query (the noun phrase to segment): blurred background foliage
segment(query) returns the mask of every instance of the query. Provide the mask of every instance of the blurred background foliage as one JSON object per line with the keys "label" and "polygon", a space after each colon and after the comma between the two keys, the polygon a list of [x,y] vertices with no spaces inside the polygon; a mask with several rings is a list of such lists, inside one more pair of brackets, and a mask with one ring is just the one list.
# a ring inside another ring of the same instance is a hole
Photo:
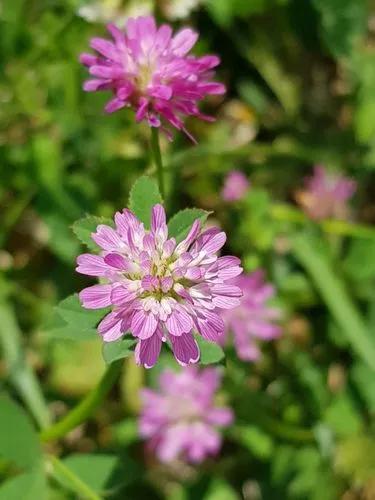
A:
{"label": "blurred background foliage", "polygon": [[[59,469],[67,467],[99,494],[109,498],[151,498],[220,500],[243,499],[371,500],[375,498],[374,380],[375,276],[375,6],[365,0],[169,0],[147,1],[95,0],[2,0],[0,4],[0,215],[0,311],[1,387],[4,393],[0,407],[0,499],[19,499],[20,483],[25,500],[80,498]],[[200,143],[194,148],[182,135],[162,144],[170,196],[169,213],[188,205],[213,210],[215,220],[227,230],[229,250],[242,258],[247,272],[262,266],[277,289],[277,303],[283,310],[283,336],[266,347],[258,364],[240,362],[230,346],[226,351],[223,395],[235,411],[236,423],[227,432],[221,457],[196,468],[183,464],[159,465],[137,437],[138,390],[146,381],[153,386],[160,368],[172,362],[166,354],[156,368],[146,374],[127,359],[119,384],[92,421],[69,434],[61,443],[47,446],[48,457],[43,459],[33,425],[20,406],[29,408],[40,426],[61,415],[96,383],[104,369],[99,341],[77,342],[55,340],[47,328],[55,303],[90,282],[74,272],[75,258],[82,250],[71,229],[73,222],[88,213],[107,217],[126,205],[130,186],[141,173],[154,171],[147,153],[148,127],[136,125],[130,112],[103,115],[104,95],[82,93],[85,71],[78,63],[78,54],[87,49],[89,37],[104,33],[104,23],[155,9],[160,20],[193,26],[201,32],[197,52],[215,52],[223,58],[218,77],[228,85],[228,95],[206,104],[206,109],[217,116],[216,124],[187,123]],[[312,223],[296,206],[296,194],[317,162],[357,180],[351,222]],[[232,169],[242,170],[250,179],[251,188],[241,203],[223,203],[220,194],[225,175]],[[63,460],[56,465],[53,455],[60,455]],[[48,483],[40,470],[47,469]]]}

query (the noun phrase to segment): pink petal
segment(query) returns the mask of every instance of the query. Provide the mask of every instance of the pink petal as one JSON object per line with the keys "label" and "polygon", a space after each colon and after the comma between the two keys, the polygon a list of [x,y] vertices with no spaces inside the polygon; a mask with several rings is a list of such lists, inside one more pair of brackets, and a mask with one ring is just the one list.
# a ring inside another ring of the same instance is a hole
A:
{"label": "pink petal", "polygon": [[136,292],[130,291],[124,286],[120,285],[121,286],[114,286],[111,296],[111,300],[114,305],[119,305],[117,306],[123,305],[130,302],[135,299],[137,295]]}
{"label": "pink petal", "polygon": [[199,85],[199,90],[205,93],[206,94],[216,95],[220,95],[225,94],[226,90],[226,88],[224,84],[215,82],[207,82],[209,83],[204,83]]}
{"label": "pink petal", "polygon": [[152,232],[156,233],[159,230],[164,230],[166,225],[166,214],[164,209],[162,205],[161,204],[157,204],[152,208],[151,223],[151,228]]}
{"label": "pink petal", "polygon": [[108,113],[112,113],[124,107],[125,107],[126,103],[122,100],[118,98],[114,98],[108,102],[105,107],[105,111]]}
{"label": "pink petal", "polygon": [[93,54],[82,53],[79,58],[80,61],[83,65],[88,66],[89,66],[97,64],[99,60],[97,56],[91,55]]}
{"label": "pink petal", "polygon": [[98,309],[106,307],[111,305],[111,299],[112,285],[99,285],[101,284],[88,287],[82,290],[79,295],[80,300],[83,306],[88,309]]}
{"label": "pink petal", "polygon": [[155,332],[151,337],[145,340],[139,340],[135,350],[135,357],[136,363],[142,365],[146,368],[152,368],[156,363],[158,359],[160,353],[161,347],[162,342],[160,336]]}
{"label": "pink petal", "polygon": [[228,408],[212,408],[206,416],[206,420],[211,424],[218,426],[227,426],[231,424],[234,420],[234,416],[232,410]]}
{"label": "pink petal", "polygon": [[108,81],[99,79],[92,79],[84,82],[83,86],[83,90],[87,92],[92,92],[97,91],[103,89],[103,87],[105,88],[108,83]]}
{"label": "pink petal", "polygon": [[143,310],[139,310],[134,316],[131,325],[131,330],[134,336],[138,337],[141,339],[147,339],[153,335],[158,325],[158,322],[152,313],[147,313]]}
{"label": "pink petal", "polygon": [[172,88],[170,86],[164,85],[153,85],[150,90],[149,95],[155,98],[163,99],[166,100],[170,100],[173,94]]}
{"label": "pink petal", "polygon": [[115,230],[108,226],[104,225],[98,225],[96,233],[92,233],[92,238],[99,246],[105,250],[111,250],[120,248],[123,246],[123,242],[118,234]]}
{"label": "pink petal", "polygon": [[140,224],[138,220],[134,214],[128,209],[124,209],[122,213],[120,212],[116,212],[115,217],[115,221],[117,230],[122,237],[126,237],[128,233],[129,229],[136,230]]}
{"label": "pink petal", "polygon": [[88,254],[83,254],[77,257],[77,261],[78,267],[77,265],[76,271],[82,274],[92,276],[101,277],[106,276],[109,269],[108,265],[104,261],[102,257],[96,255]]}
{"label": "pink petal", "polygon": [[121,255],[114,253],[109,253],[111,254],[107,254],[104,258],[104,262],[110,266],[118,269],[123,270],[127,267],[125,259]]}
{"label": "pink petal", "polygon": [[155,43],[154,48],[158,50],[159,53],[162,53],[167,47],[171,39],[172,31],[171,27],[167,25],[161,25],[155,37]]}
{"label": "pink petal", "polygon": [[240,302],[239,298],[243,296],[242,290],[238,287],[233,285],[223,284],[217,284],[212,287],[212,291],[214,295],[213,302],[217,308],[229,309],[238,306]]}
{"label": "pink petal", "polygon": [[200,219],[196,219],[198,220],[195,220],[188,234],[184,240],[179,243],[176,249],[177,253],[181,253],[187,250],[188,250],[189,246],[193,243],[198,236],[200,231],[201,225]]}
{"label": "pink petal", "polygon": [[126,48],[125,39],[125,37],[121,30],[114,25],[112,24],[107,24],[107,29],[110,33],[115,41],[117,47],[123,50],[124,49]]}
{"label": "pink petal", "polygon": [[121,328],[122,322],[121,318],[119,318],[117,312],[111,312],[99,323],[98,328],[99,333],[101,334],[105,342],[109,342],[114,341],[120,338],[124,333]]}
{"label": "pink petal", "polygon": [[178,32],[173,38],[171,44],[171,48],[175,55],[179,56],[183,56],[188,53],[195,44],[198,38],[198,34],[190,29],[186,28]]}
{"label": "pink petal", "polygon": [[113,43],[107,40],[95,37],[91,39],[90,46],[95,50],[108,59],[110,59],[116,62],[121,62],[121,58],[118,51]]}
{"label": "pink petal", "polygon": [[191,438],[189,431],[189,425],[178,423],[168,427],[163,435],[161,440],[157,447],[157,456],[161,462],[168,463],[174,460],[184,451],[185,445]]}
{"label": "pink petal", "polygon": [[172,312],[168,318],[166,322],[166,326],[171,335],[181,336],[184,333],[190,333],[193,327],[193,323],[192,319],[188,313],[181,309],[175,308]]}
{"label": "pink petal", "polygon": [[204,244],[201,249],[203,251],[207,254],[214,254],[220,250],[225,243],[226,241],[226,236],[225,232],[219,232],[219,233],[212,236],[208,238],[208,239]]}
{"label": "pink petal", "polygon": [[142,121],[145,117],[147,113],[149,102],[147,98],[143,97],[142,96],[139,100],[135,118],[136,118],[137,123],[138,122]]}
{"label": "pink petal", "polygon": [[111,79],[122,78],[124,73],[123,69],[121,67],[112,65],[104,65],[96,64],[98,65],[91,66],[89,69],[89,73],[94,76],[105,79]]}
{"label": "pink petal", "polygon": [[224,323],[221,317],[217,314],[211,311],[207,310],[201,310],[197,319],[199,333],[206,339],[215,342],[219,342],[220,338],[224,333],[225,327]]}
{"label": "pink petal", "polygon": [[199,348],[192,334],[190,333],[186,333],[179,336],[170,335],[170,338],[174,355],[179,364],[185,366],[191,363],[196,363],[199,359],[200,355]]}

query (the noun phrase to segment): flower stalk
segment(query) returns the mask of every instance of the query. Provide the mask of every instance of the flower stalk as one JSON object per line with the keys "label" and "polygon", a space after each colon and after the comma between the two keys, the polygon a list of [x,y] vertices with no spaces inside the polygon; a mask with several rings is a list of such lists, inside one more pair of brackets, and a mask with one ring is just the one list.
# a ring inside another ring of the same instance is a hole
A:
{"label": "flower stalk", "polygon": [[45,442],[56,440],[62,438],[72,430],[90,418],[90,417],[101,404],[119,376],[122,366],[122,360],[118,360],[110,364],[96,387],[74,408],[61,420],[50,427],[44,430],[40,434],[41,440]]}
{"label": "flower stalk", "polygon": [[156,169],[156,173],[159,190],[164,201],[165,199],[165,191],[164,176],[162,160],[160,148],[159,137],[159,129],[151,126],[151,151],[153,159]]}

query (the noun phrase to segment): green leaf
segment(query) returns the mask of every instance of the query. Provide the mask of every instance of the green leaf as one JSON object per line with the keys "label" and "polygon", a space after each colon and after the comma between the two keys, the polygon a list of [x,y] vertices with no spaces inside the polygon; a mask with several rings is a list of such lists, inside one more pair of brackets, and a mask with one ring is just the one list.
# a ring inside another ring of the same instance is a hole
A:
{"label": "green leaf", "polygon": [[109,483],[114,473],[120,462],[117,456],[106,454],[95,455],[85,454],[72,454],[62,461],[65,466],[72,471],[86,484],[94,491],[102,494],[109,485]]}
{"label": "green leaf", "polygon": [[145,225],[146,229],[150,229],[151,215],[151,209],[155,204],[162,203],[162,199],[156,181],[146,176],[142,176],[136,181],[131,190],[129,200],[129,207],[134,213]]}
{"label": "green leaf", "polygon": [[375,239],[368,239],[364,240],[356,239],[352,241],[348,254],[343,263],[345,269],[352,279],[357,280],[363,280],[375,278],[375,261],[374,257],[375,249]]}
{"label": "green leaf", "polygon": [[233,34],[237,41],[237,45],[241,47],[242,54],[256,69],[260,74],[278,100],[287,115],[293,118],[298,112],[301,105],[301,86],[296,75],[286,69],[275,48],[271,41],[271,38],[262,31],[254,28],[251,45],[249,42],[249,37],[241,36],[239,31]]}
{"label": "green leaf", "polygon": [[295,476],[289,479],[287,485],[288,498],[307,498],[310,500],[334,500],[339,497],[332,473],[323,461],[316,449],[312,447],[306,447],[294,452],[291,463],[295,470]]}
{"label": "green leaf", "polygon": [[97,330],[93,329],[81,329],[78,331],[74,325],[70,324],[59,327],[48,329],[48,334],[50,338],[62,340],[88,341],[96,339],[98,336]]}
{"label": "green leaf", "polygon": [[335,458],[335,470],[341,474],[347,477],[351,484],[362,485],[366,483],[370,484],[371,480],[375,477],[375,441],[371,433],[366,434],[352,435],[338,443]]}
{"label": "green leaf", "polygon": [[344,393],[335,397],[331,404],[327,409],[324,415],[324,420],[333,431],[340,436],[349,436],[358,433],[362,426],[361,417],[348,393]]}
{"label": "green leaf", "polygon": [[169,237],[174,237],[178,243],[184,239],[187,235],[192,225],[196,219],[200,220],[202,225],[203,225],[210,213],[204,210],[195,208],[188,208],[177,213],[170,219],[168,225],[168,229]]}
{"label": "green leaf", "polygon": [[129,349],[135,344],[135,339],[123,338],[113,342],[104,342],[102,351],[104,360],[108,364],[120,359],[125,358],[133,354],[133,350]]}
{"label": "green leaf", "polygon": [[92,340],[97,338],[97,325],[107,312],[107,310],[89,310],[82,307],[77,294],[73,294],[60,302],[55,309],[56,313],[51,325],[47,330],[48,335],[52,338],[76,340]]}
{"label": "green leaf", "polygon": [[108,218],[93,216],[89,215],[85,217],[78,220],[73,223],[72,229],[77,238],[91,250],[98,250],[98,245],[91,239],[91,234],[96,231],[97,226],[101,224],[107,225],[113,227],[114,225],[112,220]]}
{"label": "green leaf", "polygon": [[[209,13],[216,23],[224,27],[229,27],[235,17],[244,17],[263,12],[269,5],[268,0],[206,0],[206,7]],[[281,0],[276,0],[279,4]]]}
{"label": "green leaf", "polygon": [[62,261],[71,266],[76,256],[80,250],[79,244],[74,237],[69,227],[70,222],[69,219],[60,214],[52,213],[41,213],[40,209],[39,211],[41,218],[48,228],[48,246],[52,252],[56,254]]}
{"label": "green leaf", "polygon": [[21,474],[6,481],[0,488],[0,500],[47,500],[47,489],[46,480],[41,466],[28,473]]}
{"label": "green leaf", "polygon": [[203,498],[205,500],[239,500],[240,497],[229,483],[223,479],[219,478],[213,478],[210,483],[208,490],[205,494]]}
{"label": "green leaf", "polygon": [[262,460],[270,458],[273,452],[274,447],[273,442],[269,435],[254,425],[248,425],[244,426],[236,427],[233,431],[235,438],[244,446],[256,457]]}
{"label": "green leaf", "polygon": [[73,294],[61,301],[56,308],[57,314],[68,323],[72,323],[78,328],[96,328],[97,323],[104,317],[103,309],[99,310],[84,309],[79,301],[78,294]]}
{"label": "green leaf", "polygon": [[375,133],[375,95],[374,91],[375,85],[375,54],[373,50],[369,50],[365,47],[354,52],[350,60],[350,69],[353,82],[357,87],[356,100],[356,105],[354,108],[354,119],[353,121],[356,138],[362,143],[366,144],[369,143],[373,145]]}
{"label": "green leaf", "polygon": [[127,418],[116,424],[111,427],[111,431],[114,438],[114,441],[122,446],[127,446],[136,442],[139,440],[139,436],[138,427],[137,421],[132,418]]}
{"label": "green leaf", "polygon": [[41,458],[42,451],[39,443],[38,436],[34,428],[24,410],[5,395],[0,395],[0,457],[22,469],[32,468]]}
{"label": "green leaf", "polygon": [[313,0],[314,7],[321,13],[322,35],[323,39],[329,49],[334,56],[338,57],[349,56],[356,41],[365,35],[366,30],[367,18],[368,4],[367,0]]}
{"label": "green leaf", "polygon": [[366,403],[367,407],[370,412],[375,414],[375,379],[371,371],[368,366],[362,363],[356,363],[353,367],[351,371],[351,377],[357,387],[360,394]]}
{"label": "green leaf", "polygon": [[217,363],[223,359],[225,355],[223,350],[218,344],[204,340],[199,334],[195,337],[200,349],[200,363],[204,365],[207,364]]}

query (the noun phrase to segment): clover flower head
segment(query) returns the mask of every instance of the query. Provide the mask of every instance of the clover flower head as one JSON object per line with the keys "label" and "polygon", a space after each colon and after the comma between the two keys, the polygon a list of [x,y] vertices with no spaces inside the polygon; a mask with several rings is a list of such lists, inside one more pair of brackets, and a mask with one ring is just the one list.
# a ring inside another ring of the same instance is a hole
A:
{"label": "clover flower head", "polygon": [[221,194],[221,196],[224,201],[231,202],[238,201],[244,198],[250,186],[250,184],[246,176],[241,171],[235,170],[231,170],[227,175],[225,179],[223,188]]}
{"label": "clover flower head", "polygon": [[281,315],[281,311],[277,308],[269,306],[266,302],[275,295],[274,287],[264,281],[264,273],[260,268],[251,274],[244,274],[231,280],[231,284],[239,287],[243,291],[243,295],[240,306],[232,311],[224,311],[223,316],[226,326],[226,334],[233,333],[234,339],[234,344],[239,358],[245,361],[256,361],[260,358],[259,342],[272,340],[280,336],[281,329],[277,322]]}
{"label": "clover flower head", "polygon": [[98,331],[106,342],[115,341],[129,331],[138,341],[135,352],[136,361],[148,368],[156,364],[163,342],[168,341],[178,362],[182,365],[198,362],[200,352],[192,331],[196,331],[207,340],[217,343],[224,332],[224,323],[217,311],[234,308],[240,303],[241,289],[236,285],[228,284],[228,281],[242,272],[239,259],[231,256],[218,257],[217,253],[226,241],[225,233],[214,227],[201,232],[200,221],[195,221],[185,239],[178,244],[174,238],[168,238],[165,209],[159,204],[152,207],[151,230],[146,230],[144,226],[130,210],[126,209],[115,214],[115,228],[100,224],[92,237],[102,250],[100,255],[86,254],[80,255],[77,260],[79,273],[101,278],[107,282],[88,287],[80,292],[80,299],[84,308],[95,309],[111,306],[112,310],[98,325]]}
{"label": "clover flower head", "polygon": [[84,82],[84,90],[89,91],[110,90],[114,95],[105,108],[106,112],[111,113],[125,107],[132,107],[135,111],[136,122],[146,120],[151,127],[160,127],[171,137],[170,126],[183,131],[193,140],[185,128],[183,118],[187,116],[195,116],[204,120],[213,121],[212,117],[199,112],[198,103],[208,95],[225,93],[224,84],[212,81],[213,70],[221,62],[216,55],[205,55],[199,58],[188,54],[198,39],[198,34],[189,28],[183,28],[173,36],[172,29],[169,25],[156,26],[155,20],[151,15],[137,18],[129,18],[124,31],[113,25],[107,26],[113,41],[100,38],[92,38],[90,47],[96,51],[97,55],[83,53],[80,58],[81,62],[89,68],[89,72],[94,78]]}
{"label": "clover flower head", "polygon": [[329,172],[321,165],[315,166],[313,176],[306,179],[305,189],[297,194],[297,200],[309,217],[315,220],[323,220],[328,218],[347,219],[350,213],[348,202],[356,190],[356,182],[350,178]]}
{"label": "clover flower head", "polygon": [[161,373],[159,380],[159,390],[144,389],[141,394],[143,406],[139,422],[139,430],[142,437],[148,440],[148,445],[156,454],[159,460],[166,463],[179,459],[192,463],[198,463],[202,461],[208,456],[216,455],[220,450],[222,438],[218,429],[230,425],[233,420],[233,413],[229,407],[217,407],[214,402],[214,397],[220,385],[220,373],[217,368],[208,368],[199,370],[196,366],[190,366],[177,373],[167,369]]}

